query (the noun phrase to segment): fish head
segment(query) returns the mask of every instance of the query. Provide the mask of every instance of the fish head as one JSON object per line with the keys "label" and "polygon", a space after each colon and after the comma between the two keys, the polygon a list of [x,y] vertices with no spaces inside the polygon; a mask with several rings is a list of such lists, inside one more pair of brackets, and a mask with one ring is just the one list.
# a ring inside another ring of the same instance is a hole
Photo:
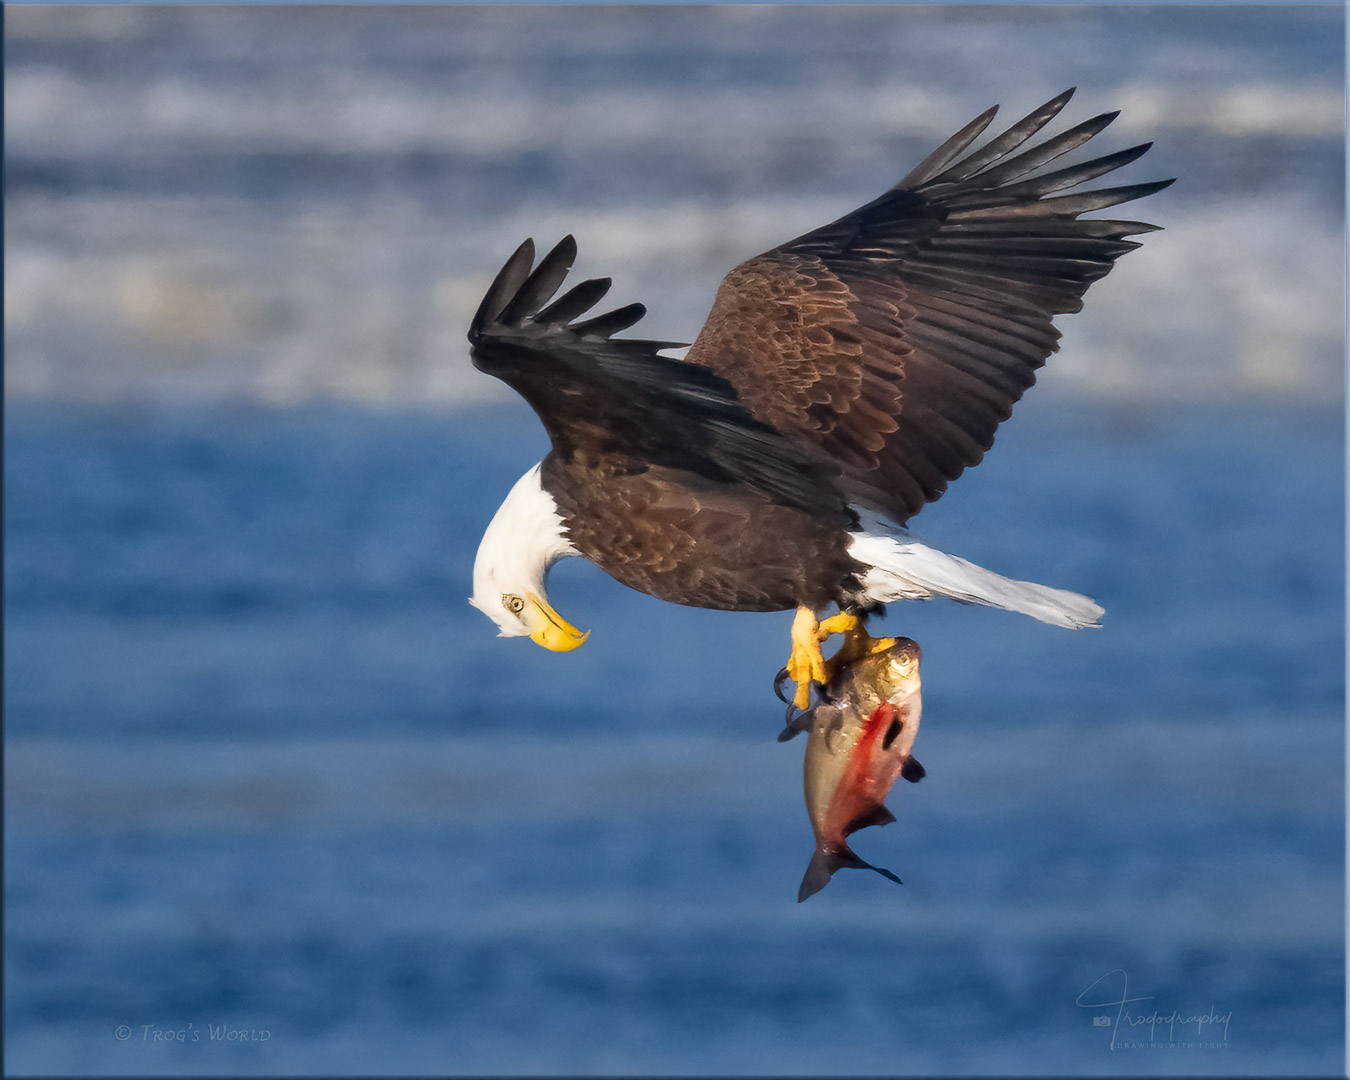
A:
{"label": "fish head", "polygon": [[856,700],[879,703],[905,698],[917,689],[922,653],[918,644],[911,639],[901,637],[892,639],[890,645],[852,664],[844,674],[840,692]]}

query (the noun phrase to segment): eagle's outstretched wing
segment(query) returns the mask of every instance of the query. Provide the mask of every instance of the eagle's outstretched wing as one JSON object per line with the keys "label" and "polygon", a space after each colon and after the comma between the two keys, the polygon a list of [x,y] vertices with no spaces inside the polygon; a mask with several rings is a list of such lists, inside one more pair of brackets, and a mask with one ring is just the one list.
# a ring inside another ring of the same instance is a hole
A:
{"label": "eagle's outstretched wing", "polygon": [[730,383],[705,367],[662,355],[659,350],[684,344],[611,336],[637,323],[646,312],[642,304],[631,304],[581,322],[575,321],[598,303],[610,286],[609,279],[587,279],[550,304],[576,257],[576,243],[569,234],[533,268],[534,244],[527,238],[499,272],[474,317],[468,334],[474,366],[509,383],[535,409],[558,454],[618,455],[638,467],[647,464],[676,468],[714,482],[745,484],[783,505],[796,506],[820,517],[837,516],[843,525],[854,519],[839,486],[838,470],[824,453],[776,431],[744,409]]}
{"label": "eagle's outstretched wing", "polygon": [[754,417],[827,451],[842,467],[848,496],[902,523],[941,493],[965,468],[976,464],[1058,343],[1051,317],[1080,310],[1085,290],[1136,244],[1124,238],[1157,227],[1133,221],[1079,219],[1081,214],[1153,194],[1171,180],[1053,196],[1137,159],[1150,143],[1026,179],[1026,175],[1100,133],[1118,114],[1106,113],[1013,155],[1068,102],[1072,89],[1055,98],[964,159],[957,160],[993,119],[997,106],[969,123],[883,196],[838,220],[741,264],[724,279],[706,324],[686,358],[727,378]]}

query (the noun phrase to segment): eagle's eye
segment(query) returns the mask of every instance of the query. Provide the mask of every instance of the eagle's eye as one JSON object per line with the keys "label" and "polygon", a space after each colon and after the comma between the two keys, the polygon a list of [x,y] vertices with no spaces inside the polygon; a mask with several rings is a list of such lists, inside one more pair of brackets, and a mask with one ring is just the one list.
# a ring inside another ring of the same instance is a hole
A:
{"label": "eagle's eye", "polygon": [[503,594],[502,599],[503,606],[512,614],[518,614],[525,608],[525,601],[522,597],[512,594]]}

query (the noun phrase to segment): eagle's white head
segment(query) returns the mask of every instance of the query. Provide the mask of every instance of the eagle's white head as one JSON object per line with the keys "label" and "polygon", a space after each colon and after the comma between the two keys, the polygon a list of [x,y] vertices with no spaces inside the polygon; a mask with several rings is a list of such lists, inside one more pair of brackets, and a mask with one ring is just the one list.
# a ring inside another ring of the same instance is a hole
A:
{"label": "eagle's white head", "polygon": [[559,615],[548,603],[545,582],[548,570],[560,558],[579,554],[568,540],[564,523],[553,497],[541,486],[540,465],[536,465],[515,484],[487,528],[478,549],[474,569],[474,592],[469,602],[495,622],[502,636],[528,636],[535,642],[554,651],[568,651],[581,645],[588,636]]}

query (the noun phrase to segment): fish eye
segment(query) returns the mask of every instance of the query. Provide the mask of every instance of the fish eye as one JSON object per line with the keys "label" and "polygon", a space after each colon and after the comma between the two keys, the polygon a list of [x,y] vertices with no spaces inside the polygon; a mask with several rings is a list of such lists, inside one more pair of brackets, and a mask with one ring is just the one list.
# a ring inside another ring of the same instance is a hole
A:
{"label": "fish eye", "polygon": [[512,614],[518,614],[525,608],[525,602],[523,598],[518,595],[510,594],[503,594],[502,599],[503,606]]}

